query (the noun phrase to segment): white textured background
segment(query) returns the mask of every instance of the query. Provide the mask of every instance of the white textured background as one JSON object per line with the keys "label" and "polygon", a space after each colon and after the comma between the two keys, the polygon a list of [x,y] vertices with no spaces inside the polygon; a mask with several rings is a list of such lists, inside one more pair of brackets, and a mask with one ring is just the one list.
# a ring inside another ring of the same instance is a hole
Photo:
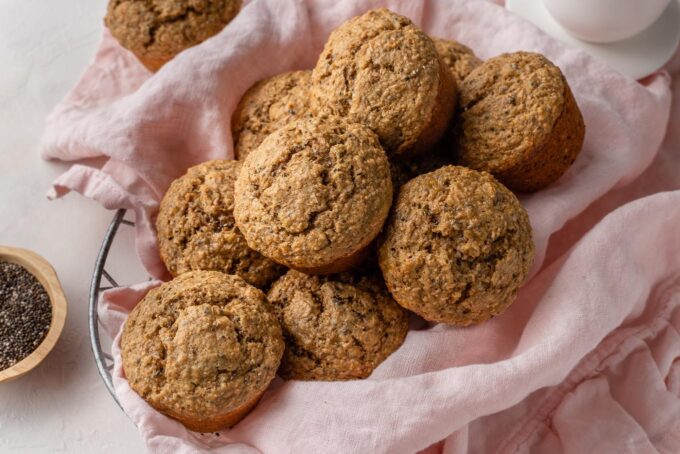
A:
{"label": "white textured background", "polygon": [[[103,234],[113,214],[76,194],[70,194],[63,200],[50,202],[44,197],[50,183],[66,166],[43,162],[39,156],[39,143],[45,117],[75,82],[93,56],[100,38],[106,0],[0,0],[0,244],[32,249],[50,261],[56,269],[66,293],[69,304],[65,329],[55,349],[41,365],[26,376],[9,383],[0,384],[0,453],[131,453],[145,452],[135,428],[108,394],[97,372],[89,345],[87,326],[87,296],[93,265]],[[139,266],[131,249],[131,234],[125,230],[114,254],[121,274],[140,275]]]}

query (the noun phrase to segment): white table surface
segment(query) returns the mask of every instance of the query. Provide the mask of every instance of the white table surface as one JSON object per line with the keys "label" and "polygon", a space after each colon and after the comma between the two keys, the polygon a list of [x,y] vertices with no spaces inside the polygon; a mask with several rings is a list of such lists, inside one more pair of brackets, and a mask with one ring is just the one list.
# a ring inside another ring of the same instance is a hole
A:
{"label": "white table surface", "polygon": [[[94,55],[103,27],[102,20],[106,6],[106,0],[0,0],[0,244],[32,249],[52,263],[63,285],[69,304],[65,329],[55,349],[41,365],[27,375],[12,382],[0,384],[0,453],[142,453],[144,447],[134,426],[108,394],[97,372],[89,344],[87,324],[87,295],[94,262],[104,233],[113,213],[76,194],[70,194],[65,199],[51,202],[44,198],[50,182],[65,169],[65,165],[44,162],[39,155],[39,143],[45,117],[76,81]],[[139,269],[134,254],[127,254],[131,269]]]}

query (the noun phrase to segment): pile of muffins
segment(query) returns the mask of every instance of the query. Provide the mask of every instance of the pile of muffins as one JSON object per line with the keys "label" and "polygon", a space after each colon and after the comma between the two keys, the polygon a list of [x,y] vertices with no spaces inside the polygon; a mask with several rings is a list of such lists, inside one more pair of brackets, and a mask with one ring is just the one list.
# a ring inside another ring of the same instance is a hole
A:
{"label": "pile of muffins", "polygon": [[289,72],[258,82],[245,93],[231,119],[236,160],[209,161],[191,168],[171,185],[161,202],[157,222],[159,253],[174,279],[149,292],[127,318],[121,341],[124,372],[132,388],[155,408],[195,431],[215,431],[235,424],[253,408],[277,374],[284,379],[341,380],[365,378],[405,341],[410,312],[428,321],[463,326],[480,323],[501,313],[512,303],[531,266],[534,250],[529,217],[513,192],[536,191],[554,182],[567,170],[581,149],[585,127],[579,110],[562,71],[540,54],[522,52],[503,54],[482,63],[464,44],[429,37],[407,18],[381,8],[349,20],[331,34],[313,70]]}

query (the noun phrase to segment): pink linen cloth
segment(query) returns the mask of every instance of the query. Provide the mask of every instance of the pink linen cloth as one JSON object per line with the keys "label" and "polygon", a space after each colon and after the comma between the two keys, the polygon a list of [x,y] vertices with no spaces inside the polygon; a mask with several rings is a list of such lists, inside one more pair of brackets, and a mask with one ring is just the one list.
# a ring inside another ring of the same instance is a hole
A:
{"label": "pink linen cloth", "polygon": [[[432,35],[457,39],[471,46],[482,59],[516,49],[542,52],[564,70],[588,126],[583,151],[568,173],[549,188],[520,198],[530,215],[537,252],[532,277],[507,313],[477,327],[456,328],[440,325],[410,332],[403,346],[365,380],[345,382],[275,382],[254,411],[234,428],[216,435],[190,433],[180,424],[154,411],[130,389],[122,373],[117,336],[114,341],[114,382],[119,399],[153,453],[218,452],[362,452],[409,453],[419,451],[452,453],[525,452],[678,452],[680,448],[680,112],[680,78],[662,71],[639,83],[618,74],[579,50],[568,48],[495,4],[476,1],[415,1],[252,0],[221,34],[179,55],[156,74],[150,74],[106,32],[95,61],[48,120],[44,140],[44,157],[77,162],[53,184],[52,198],[75,190],[111,208],[129,208],[136,213],[137,251],[148,271],[159,280],[168,277],[156,251],[153,219],[164,190],[191,165],[211,158],[232,158],[229,118],[243,92],[257,80],[287,70],[312,67],[330,31],[348,18],[381,5],[408,16]],[[107,291],[99,310],[104,326],[113,337],[118,335],[126,315],[155,282]],[[678,55],[667,69],[675,76],[680,76]]]}

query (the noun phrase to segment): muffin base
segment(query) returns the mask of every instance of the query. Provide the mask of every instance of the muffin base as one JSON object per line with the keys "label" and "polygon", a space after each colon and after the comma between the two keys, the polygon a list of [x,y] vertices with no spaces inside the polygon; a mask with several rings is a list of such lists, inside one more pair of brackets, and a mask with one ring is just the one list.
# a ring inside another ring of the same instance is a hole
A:
{"label": "muffin base", "polygon": [[369,256],[371,243],[367,244],[369,245],[364,246],[349,256],[343,257],[329,264],[315,267],[304,267],[288,266],[291,268],[306,274],[319,275],[333,274],[343,272],[355,267],[363,262]]}
{"label": "muffin base", "polygon": [[520,158],[516,160],[514,164],[504,169],[482,169],[490,172],[511,190],[518,192],[534,192],[546,187],[560,178],[568,169],[575,160],[580,152],[583,144],[585,133],[585,126],[583,118],[573,95],[565,79],[564,107],[562,112],[556,121],[549,136],[545,142]]}
{"label": "muffin base", "polygon": [[265,391],[255,396],[250,400],[228,413],[208,419],[204,418],[192,418],[185,415],[180,415],[161,410],[160,411],[182,423],[188,429],[197,432],[214,432],[229,428],[235,425],[247,416],[251,410],[255,407]]}
{"label": "muffin base", "polygon": [[173,56],[162,57],[153,57],[143,56],[133,52],[135,56],[150,72],[154,73],[158,71],[162,66],[173,58]]}

